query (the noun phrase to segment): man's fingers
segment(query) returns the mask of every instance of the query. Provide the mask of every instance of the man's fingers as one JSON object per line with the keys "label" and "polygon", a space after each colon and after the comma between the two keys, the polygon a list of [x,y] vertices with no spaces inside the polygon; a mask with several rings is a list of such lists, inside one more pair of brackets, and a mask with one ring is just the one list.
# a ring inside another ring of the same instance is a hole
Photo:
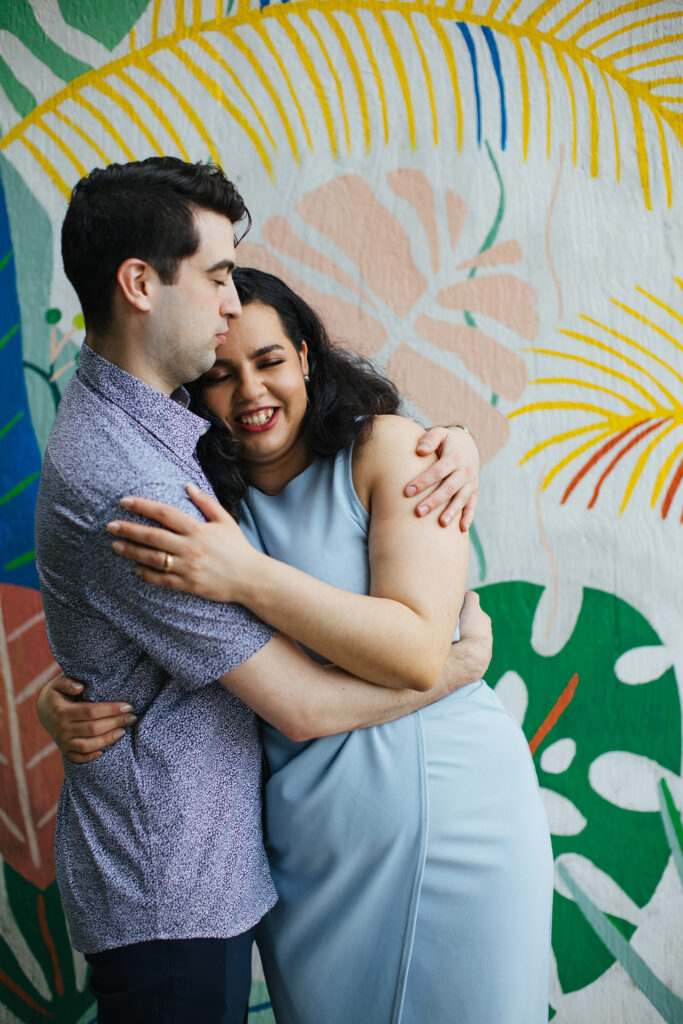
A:
{"label": "man's fingers", "polygon": [[464,506],[460,522],[460,528],[462,532],[467,532],[469,529],[473,521],[478,497],[478,492],[473,492]]}
{"label": "man's fingers", "polygon": [[447,438],[448,430],[444,427],[437,426],[431,428],[419,439],[416,450],[418,455],[426,455],[435,452],[439,446]]}
{"label": "man's fingers", "polygon": [[[445,474],[452,473],[459,466],[454,458],[444,456],[440,461],[409,482],[404,489],[404,494],[409,497],[418,494],[442,481]],[[462,482],[469,478],[467,472],[462,469],[456,474]]]}

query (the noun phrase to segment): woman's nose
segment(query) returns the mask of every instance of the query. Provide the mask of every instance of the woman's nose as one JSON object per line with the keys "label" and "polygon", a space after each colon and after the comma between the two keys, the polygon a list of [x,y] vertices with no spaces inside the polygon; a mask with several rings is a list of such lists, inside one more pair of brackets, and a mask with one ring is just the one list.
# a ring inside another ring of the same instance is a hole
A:
{"label": "woman's nose", "polygon": [[252,372],[241,375],[239,386],[239,392],[242,398],[249,400],[261,397],[265,391],[265,386],[259,374]]}

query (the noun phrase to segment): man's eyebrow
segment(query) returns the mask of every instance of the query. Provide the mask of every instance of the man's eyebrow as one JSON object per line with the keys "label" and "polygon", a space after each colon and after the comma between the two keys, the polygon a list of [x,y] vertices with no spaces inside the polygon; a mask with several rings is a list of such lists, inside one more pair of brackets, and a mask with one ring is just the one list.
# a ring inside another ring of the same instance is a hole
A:
{"label": "man's eyebrow", "polygon": [[232,260],[227,259],[220,261],[208,268],[207,267],[206,273],[213,273],[222,270],[227,270],[231,272],[235,269],[236,263]]}

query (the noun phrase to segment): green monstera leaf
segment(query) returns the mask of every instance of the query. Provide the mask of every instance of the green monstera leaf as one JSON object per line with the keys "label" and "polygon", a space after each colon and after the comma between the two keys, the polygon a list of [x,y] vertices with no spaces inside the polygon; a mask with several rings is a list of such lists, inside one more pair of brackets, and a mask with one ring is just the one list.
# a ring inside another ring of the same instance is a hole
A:
{"label": "green monstera leaf", "polygon": [[[644,618],[628,604],[608,593],[584,588],[582,608],[570,640],[555,656],[540,656],[531,645],[533,620],[544,588],[524,582],[510,582],[480,587],[480,601],[494,623],[494,654],[486,679],[507,704],[510,695],[530,744],[549,815],[555,858],[587,869],[596,891],[604,891],[604,910],[627,940],[637,925],[638,910],[650,900],[671,855],[655,801],[651,808],[629,784],[641,770],[676,775],[681,765],[681,709],[674,672],[671,668],[651,681],[631,686],[619,680],[615,667],[621,656],[634,649],[660,647],[660,640]],[[566,887],[559,891],[555,891],[552,939],[560,983],[564,992],[579,990],[598,978],[615,960],[589,925]],[[614,906],[632,908],[633,914],[614,912]]]}

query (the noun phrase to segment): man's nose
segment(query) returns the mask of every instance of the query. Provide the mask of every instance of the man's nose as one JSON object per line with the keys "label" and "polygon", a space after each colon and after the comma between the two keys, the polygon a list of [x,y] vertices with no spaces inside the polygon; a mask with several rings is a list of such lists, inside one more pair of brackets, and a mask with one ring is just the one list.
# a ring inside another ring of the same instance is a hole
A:
{"label": "man's nose", "polygon": [[234,282],[231,277],[228,282],[222,296],[222,300],[220,306],[220,314],[225,317],[233,319],[241,317],[242,307]]}

